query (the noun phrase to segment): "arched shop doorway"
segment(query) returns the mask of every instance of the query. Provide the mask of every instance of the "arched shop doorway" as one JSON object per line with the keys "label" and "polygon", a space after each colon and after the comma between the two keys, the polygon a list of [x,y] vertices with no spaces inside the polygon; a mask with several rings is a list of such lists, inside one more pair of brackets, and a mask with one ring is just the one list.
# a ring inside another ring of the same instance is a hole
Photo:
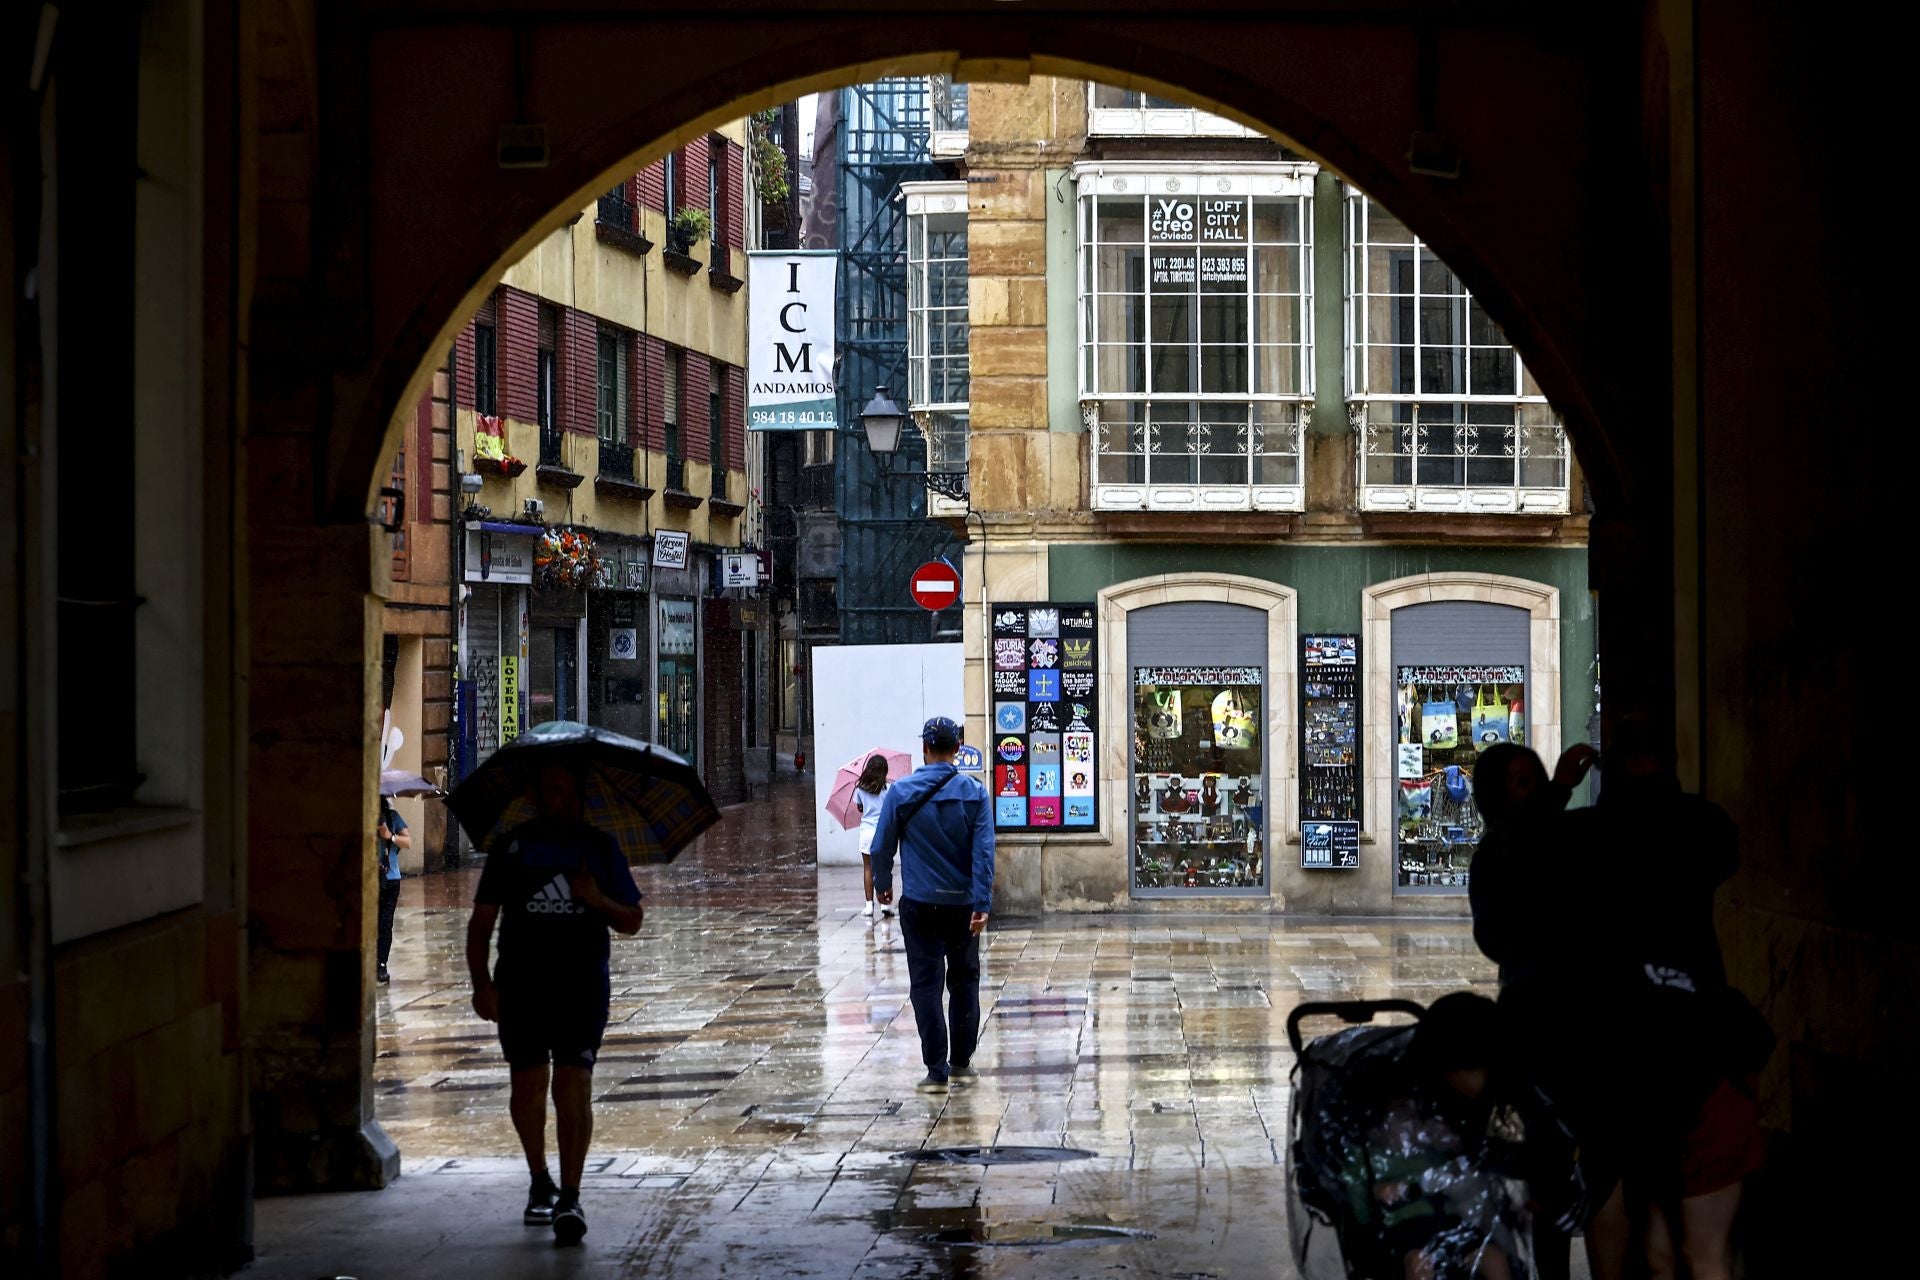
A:
{"label": "arched shop doorway", "polygon": [[[194,525],[195,703],[186,755],[200,767],[187,822],[110,838],[170,840],[166,906],[118,913],[91,895],[94,882],[147,885],[56,849],[50,700],[26,699],[14,738],[19,876],[56,923],[19,933],[15,1010],[40,1009],[67,1058],[0,1075],[0,1087],[63,1100],[45,1114],[51,1141],[5,1143],[45,1186],[53,1148],[106,1149],[77,1100],[112,1084],[98,1062],[138,1055],[144,1076],[199,1079],[192,1144],[126,1126],[112,1156],[67,1166],[61,1236],[123,1250],[189,1233],[225,1258],[244,1246],[249,1189],[370,1185],[393,1167],[371,1111],[371,889],[363,870],[379,671],[375,510],[395,407],[419,400],[436,357],[497,275],[621,173],[745,111],[886,72],[993,82],[1041,74],[1091,78],[1177,97],[1282,134],[1393,209],[1457,271],[1565,414],[1599,513],[1590,578],[1605,604],[1600,641],[1610,686],[1674,725],[1686,774],[1747,823],[1747,868],[1726,895],[1723,926],[1734,972],[1788,1039],[1766,1084],[1771,1122],[1817,1150],[1834,1151],[1910,1049],[1887,1010],[1912,1007],[1914,944],[1859,892],[1870,868],[1852,797],[1867,734],[1838,730],[1835,708],[1865,717],[1860,654],[1797,628],[1832,614],[1833,570],[1865,542],[1865,517],[1845,467],[1803,467],[1806,427],[1856,394],[1838,199],[1822,184],[1780,181],[1779,144],[1830,173],[1855,170],[1854,95],[1836,74],[1841,37],[1817,14],[1750,26],[1684,2],[1589,14],[1450,7],[1393,16],[1251,13],[1237,3],[958,3],[942,10],[816,7],[779,18],[723,0],[681,12],[586,4],[555,15],[416,0],[286,1],[236,15],[188,0],[154,4],[191,38],[166,74],[190,137],[175,190],[198,288],[155,295],[189,349],[142,354],[194,372],[181,414]],[[173,1222],[106,1231],[108,1175],[202,1189]],[[974,484],[1024,485],[1032,437],[1013,415],[975,418]],[[58,203],[60,244],[131,245],[121,197],[76,189]],[[29,564],[52,567],[51,451],[9,483]],[[117,47],[113,33],[64,24],[46,66],[84,102],[86,60]],[[57,435],[84,400],[71,358],[52,401],[11,401],[9,432],[40,422]],[[88,286],[77,268],[14,291],[13,333],[38,332],[41,300]],[[53,630],[26,629],[11,688],[40,688],[58,646]],[[130,966],[179,978],[127,1017],[107,1017]],[[22,617],[54,617],[46,575],[7,568]],[[42,208],[37,165],[3,174],[9,211]],[[36,100],[17,137],[33,137],[54,99]],[[1778,227],[1806,228],[1792,255],[1778,253]],[[15,278],[38,249],[14,239]],[[138,1163],[150,1147],[192,1167]],[[12,48],[36,49],[30,11]],[[61,909],[70,900],[102,907],[82,921]]]}

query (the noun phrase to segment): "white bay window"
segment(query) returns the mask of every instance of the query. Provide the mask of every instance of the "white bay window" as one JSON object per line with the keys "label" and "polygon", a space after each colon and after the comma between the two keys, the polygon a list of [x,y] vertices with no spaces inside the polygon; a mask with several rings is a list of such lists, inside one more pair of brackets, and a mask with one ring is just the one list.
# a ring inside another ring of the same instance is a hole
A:
{"label": "white bay window", "polygon": [[1503,333],[1444,263],[1394,215],[1356,191],[1347,198],[1347,322],[1350,410],[1359,439],[1360,500],[1363,510],[1518,512],[1564,513],[1569,509],[1568,450],[1562,425]]}
{"label": "white bay window", "polygon": [[[967,473],[970,384],[966,183],[962,182],[902,183],[907,209],[908,407],[927,444],[927,470],[960,475]],[[943,514],[958,501],[929,494],[930,514]]]}
{"label": "white bay window", "polygon": [[1267,164],[1186,170],[1107,163],[1079,165],[1079,322],[1081,402],[1093,440],[1092,505],[1107,510],[1298,510],[1303,508],[1301,433],[1312,401],[1312,165]]}

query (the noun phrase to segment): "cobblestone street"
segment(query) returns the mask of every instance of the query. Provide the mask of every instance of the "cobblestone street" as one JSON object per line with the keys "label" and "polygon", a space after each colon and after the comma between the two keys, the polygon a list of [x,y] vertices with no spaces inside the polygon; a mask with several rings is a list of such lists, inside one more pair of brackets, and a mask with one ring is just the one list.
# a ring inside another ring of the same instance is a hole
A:
{"label": "cobblestone street", "polygon": [[[584,1198],[592,1228],[584,1251],[555,1252],[548,1233],[518,1224],[525,1174],[507,1112],[507,1073],[492,1032],[470,1009],[461,947],[473,870],[406,882],[389,985],[379,994],[378,1117],[403,1154],[403,1178],[386,1192],[261,1201],[259,1276],[717,1275],[876,1276],[1043,1275],[1231,1276],[1288,1274],[1283,1163],[1290,1058],[1283,1023],[1302,999],[1404,996],[1422,1001],[1494,978],[1462,921],[1309,921],[1262,915],[1068,916],[993,922],[986,937],[979,1083],[936,1098],[914,1091],[921,1067],[897,922],[861,916],[858,871],[814,867],[805,798],[783,792],[775,803],[744,806],[673,866],[638,870],[650,913],[639,937],[615,940],[612,1020],[595,1080],[596,1128]],[[1091,1155],[1060,1164],[911,1164],[894,1153],[950,1145],[1074,1147]],[[1089,1226],[1141,1233],[1082,1239]]]}

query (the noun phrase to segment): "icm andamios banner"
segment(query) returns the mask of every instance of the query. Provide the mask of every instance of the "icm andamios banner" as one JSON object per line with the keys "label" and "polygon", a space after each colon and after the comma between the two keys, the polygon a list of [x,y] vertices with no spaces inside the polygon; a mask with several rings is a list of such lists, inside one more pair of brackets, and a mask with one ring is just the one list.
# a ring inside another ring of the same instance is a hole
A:
{"label": "icm andamios banner", "polygon": [[837,392],[834,384],[837,253],[830,251],[762,251],[749,254],[748,427],[757,430],[824,430],[837,428]]}

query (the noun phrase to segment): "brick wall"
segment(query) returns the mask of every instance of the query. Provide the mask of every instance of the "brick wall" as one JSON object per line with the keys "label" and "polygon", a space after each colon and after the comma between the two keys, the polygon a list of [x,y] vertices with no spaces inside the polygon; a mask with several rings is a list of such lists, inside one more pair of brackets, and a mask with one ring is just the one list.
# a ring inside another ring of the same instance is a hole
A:
{"label": "brick wall", "polygon": [[535,422],[537,411],[536,393],[539,305],[536,297],[516,289],[502,288],[499,292],[498,319],[496,339],[496,366],[498,382],[498,407],[500,415],[524,422]]}
{"label": "brick wall", "polygon": [[566,389],[561,409],[562,422],[566,429],[591,435],[596,433],[597,388],[597,326],[594,317],[569,309],[563,314],[564,348],[560,373]]}
{"label": "brick wall", "polygon": [[641,354],[642,373],[645,382],[644,411],[639,420],[645,447],[656,452],[665,451],[664,418],[664,374],[666,355],[666,345],[663,339],[652,335],[641,334],[637,345]]}
{"label": "brick wall", "polygon": [[699,352],[688,352],[684,359],[685,379],[681,412],[681,438],[686,460],[705,463],[710,460],[709,434],[710,430],[709,390],[711,383],[710,359]]}
{"label": "brick wall", "polygon": [[[703,778],[716,802],[722,806],[743,802],[748,795],[742,739],[745,713],[742,673],[743,638],[739,631],[717,625],[716,611],[709,607],[704,637],[703,683],[704,687]],[[708,605],[720,604],[724,609],[724,602],[708,601]]]}

